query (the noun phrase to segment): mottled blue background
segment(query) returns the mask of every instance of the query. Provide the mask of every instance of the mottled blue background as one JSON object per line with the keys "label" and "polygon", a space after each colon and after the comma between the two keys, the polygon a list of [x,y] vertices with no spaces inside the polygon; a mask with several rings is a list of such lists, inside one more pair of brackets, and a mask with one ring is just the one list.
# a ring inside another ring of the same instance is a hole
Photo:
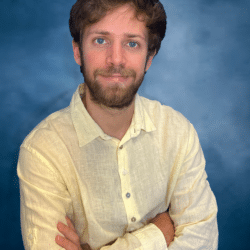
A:
{"label": "mottled blue background", "polygon": [[[250,173],[249,134],[250,116],[249,112],[250,68],[250,4],[248,0],[162,0],[168,16],[168,29],[160,51],[153,63],[138,94],[156,100],[183,113],[194,125],[198,133],[207,163],[206,169],[211,187],[218,201],[219,250],[237,249],[249,250],[250,222],[250,186],[249,181]],[[0,146],[1,156],[0,193],[1,205],[0,249],[23,250],[20,226],[20,208],[18,180],[16,170],[19,148],[26,135],[43,119],[53,112],[68,106],[72,95],[83,79],[78,66],[74,61],[68,23],[70,7],[74,4],[74,0],[0,0],[0,48],[1,52],[0,83]]]}

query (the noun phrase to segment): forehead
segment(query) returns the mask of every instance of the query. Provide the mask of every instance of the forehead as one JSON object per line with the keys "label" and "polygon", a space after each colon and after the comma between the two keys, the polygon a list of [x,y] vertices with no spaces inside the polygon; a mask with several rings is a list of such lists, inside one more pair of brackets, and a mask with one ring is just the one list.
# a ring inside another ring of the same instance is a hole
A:
{"label": "forehead", "polygon": [[131,34],[140,36],[147,40],[148,32],[146,27],[146,23],[137,19],[135,15],[136,13],[134,8],[130,5],[124,5],[116,9],[107,13],[101,20],[94,24],[87,27],[86,28],[85,32],[85,36],[88,36],[95,33],[100,32],[105,32],[110,34],[114,36],[124,36],[124,34]]}

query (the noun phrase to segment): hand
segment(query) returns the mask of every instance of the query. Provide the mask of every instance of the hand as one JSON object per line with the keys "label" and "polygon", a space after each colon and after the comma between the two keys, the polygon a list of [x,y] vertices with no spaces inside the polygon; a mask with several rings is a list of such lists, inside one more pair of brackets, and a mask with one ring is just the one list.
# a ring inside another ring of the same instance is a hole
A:
{"label": "hand", "polygon": [[149,222],[154,224],[161,230],[164,235],[165,239],[167,243],[167,245],[168,247],[173,240],[174,240],[175,232],[174,224],[168,213],[169,212],[164,212],[160,214],[159,214],[154,218],[149,221]]}
{"label": "hand", "polygon": [[[66,237],[63,237],[59,235],[56,236],[55,240],[57,244],[67,250],[82,250],[79,237],[77,234],[77,232],[69,218],[66,216],[67,225],[61,222],[58,222],[57,227],[60,233],[61,233]],[[87,244],[85,244],[83,249],[90,249],[89,245]]]}

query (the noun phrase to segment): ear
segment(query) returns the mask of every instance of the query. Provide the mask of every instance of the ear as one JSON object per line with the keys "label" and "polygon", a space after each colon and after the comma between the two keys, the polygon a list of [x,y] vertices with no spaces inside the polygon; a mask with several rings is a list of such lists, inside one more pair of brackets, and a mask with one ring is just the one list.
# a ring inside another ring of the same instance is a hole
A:
{"label": "ear", "polygon": [[153,55],[149,56],[146,66],[145,72],[146,70],[147,72],[150,67],[152,63],[152,61],[156,53],[156,50]]}
{"label": "ear", "polygon": [[81,66],[81,63],[80,50],[78,45],[73,39],[72,43],[74,55],[74,58],[77,64]]}

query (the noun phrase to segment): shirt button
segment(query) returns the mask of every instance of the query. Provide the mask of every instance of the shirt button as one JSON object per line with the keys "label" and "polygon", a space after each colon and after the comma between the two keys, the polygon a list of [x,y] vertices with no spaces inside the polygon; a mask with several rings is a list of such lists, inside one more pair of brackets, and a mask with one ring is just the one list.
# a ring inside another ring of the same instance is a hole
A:
{"label": "shirt button", "polygon": [[128,198],[130,198],[131,194],[130,196],[130,193],[127,193],[126,196]]}
{"label": "shirt button", "polygon": [[123,171],[123,175],[126,175],[128,172],[125,168]]}
{"label": "shirt button", "polygon": [[123,145],[119,147],[119,149],[123,149]]}
{"label": "shirt button", "polygon": [[135,216],[134,218],[133,216],[131,219],[132,222],[135,222],[136,220]]}

